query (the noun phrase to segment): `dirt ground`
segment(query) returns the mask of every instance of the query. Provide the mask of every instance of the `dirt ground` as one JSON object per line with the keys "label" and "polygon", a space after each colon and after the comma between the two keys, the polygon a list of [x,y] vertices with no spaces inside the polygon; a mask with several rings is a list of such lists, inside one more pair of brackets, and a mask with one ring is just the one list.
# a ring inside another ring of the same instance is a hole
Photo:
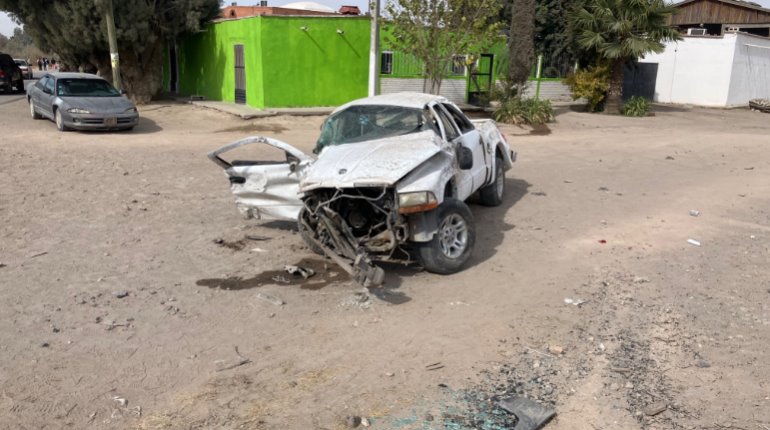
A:
{"label": "dirt ground", "polygon": [[[770,429],[770,115],[746,111],[657,107],[656,116],[639,119],[590,115],[562,107],[549,134],[502,126],[520,158],[507,176],[505,203],[496,209],[472,205],[479,237],[468,269],[451,277],[428,274],[415,267],[387,266],[386,287],[368,292],[350,282],[342,271],[308,251],[291,223],[243,220],[238,214],[222,171],[205,157],[206,152],[249,134],[266,134],[310,151],[320,127],[321,117],[277,117],[245,121],[214,111],[173,103],[143,106],[140,127],[129,133],[59,133],[52,122],[31,120],[22,96],[0,94],[0,428],[19,429],[345,429],[359,416],[373,429],[508,429],[512,417],[495,406],[497,398],[513,394],[532,398],[554,407],[558,415],[546,429]],[[301,263],[318,269],[318,275],[303,283],[282,274],[283,265]]]}

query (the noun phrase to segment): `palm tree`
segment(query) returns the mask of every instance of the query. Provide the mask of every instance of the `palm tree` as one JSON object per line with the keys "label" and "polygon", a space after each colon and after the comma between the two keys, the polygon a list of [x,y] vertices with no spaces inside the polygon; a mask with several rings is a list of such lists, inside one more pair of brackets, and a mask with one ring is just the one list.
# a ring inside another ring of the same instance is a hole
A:
{"label": "palm tree", "polygon": [[667,19],[677,11],[663,0],[588,0],[583,8],[578,9],[573,17],[573,28],[577,36],[576,40],[581,49],[594,53],[609,64],[611,72],[610,85],[606,101],[605,113],[618,113],[622,103],[622,87],[625,62],[632,61],[650,52],[661,53],[664,49],[664,41],[682,40],[679,32],[667,24]]}

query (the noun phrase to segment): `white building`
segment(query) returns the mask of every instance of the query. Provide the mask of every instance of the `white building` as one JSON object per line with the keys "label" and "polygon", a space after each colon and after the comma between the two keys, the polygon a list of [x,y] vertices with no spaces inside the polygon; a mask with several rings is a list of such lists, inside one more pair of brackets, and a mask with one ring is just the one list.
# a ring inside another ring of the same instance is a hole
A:
{"label": "white building", "polygon": [[660,54],[649,54],[638,62],[643,63],[657,63],[657,78],[655,84],[654,100],[658,102],[687,104],[716,107],[730,107],[747,106],[750,100],[755,98],[770,99],[770,39],[745,33],[729,32],[721,36],[685,36],[683,41],[667,43],[665,51]]}

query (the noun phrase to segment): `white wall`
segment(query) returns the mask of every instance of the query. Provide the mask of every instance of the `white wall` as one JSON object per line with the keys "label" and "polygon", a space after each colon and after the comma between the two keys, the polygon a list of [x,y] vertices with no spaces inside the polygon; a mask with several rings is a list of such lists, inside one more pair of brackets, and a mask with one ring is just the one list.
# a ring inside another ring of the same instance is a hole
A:
{"label": "white wall", "polygon": [[[424,92],[424,84],[425,80],[421,78],[390,78],[380,77],[380,94],[388,94],[406,91],[419,92]],[[440,94],[452,102],[460,104],[466,102],[467,96],[467,83],[466,79],[442,79]]]}
{"label": "white wall", "polygon": [[[407,91],[423,92],[423,84],[424,80],[419,78],[390,78],[380,77],[380,94],[386,94]],[[572,101],[571,93],[568,87],[560,81],[543,81],[541,85],[540,98],[550,100],[553,102],[565,102]],[[442,81],[441,91],[441,95],[458,104],[465,104],[467,101],[467,80],[447,79]],[[528,97],[534,97],[536,90],[536,82],[530,81],[524,93]]]}
{"label": "white wall", "polygon": [[757,98],[770,99],[770,39],[744,34],[739,34],[736,41],[735,51],[727,106],[747,106],[749,100]]}
{"label": "white wall", "polygon": [[719,107],[727,104],[736,36],[732,34],[721,37],[685,37],[683,41],[667,43],[664,53],[658,54],[648,54],[640,62],[658,63],[658,69],[654,101]]}
{"label": "white wall", "polygon": [[[561,81],[541,81],[540,96],[541,99],[549,100],[552,102],[569,102],[573,101],[570,88]],[[536,93],[537,85],[536,81],[529,81],[529,85],[525,88],[524,95],[527,97],[534,97]]]}
{"label": "white wall", "polygon": [[739,33],[729,33],[719,37],[685,37],[683,41],[667,43],[665,51],[660,54],[649,54],[639,62],[658,63],[658,70],[655,93],[655,101],[669,103],[690,104],[703,106],[724,107],[746,106],[752,98],[770,98],[770,39]]}

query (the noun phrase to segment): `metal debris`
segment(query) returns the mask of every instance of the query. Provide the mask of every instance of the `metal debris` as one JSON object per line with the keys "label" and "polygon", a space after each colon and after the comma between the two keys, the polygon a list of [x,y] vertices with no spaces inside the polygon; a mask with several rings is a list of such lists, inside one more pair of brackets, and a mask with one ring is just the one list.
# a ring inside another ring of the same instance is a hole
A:
{"label": "metal debris", "polygon": [[650,416],[654,416],[661,413],[667,409],[667,404],[663,402],[656,402],[650,405],[649,405],[643,409],[644,414]]}
{"label": "metal debris", "polygon": [[315,275],[315,273],[312,269],[293,265],[286,265],[285,268],[286,272],[292,275],[297,276],[302,276],[305,280]]}
{"label": "metal debris", "polygon": [[437,363],[432,363],[425,366],[426,370],[431,371],[440,369],[446,367],[440,362],[435,362]]}
{"label": "metal debris", "polygon": [[285,304],[285,303],[286,302],[281,299],[265,293],[259,292],[256,295],[257,298],[264,300],[277,306],[281,306]]}
{"label": "metal debris", "polygon": [[498,406],[510,413],[516,416],[517,420],[516,424],[512,430],[536,430],[541,428],[551,420],[556,414],[554,409],[536,402],[530,399],[521,397],[512,397],[499,401]]}

